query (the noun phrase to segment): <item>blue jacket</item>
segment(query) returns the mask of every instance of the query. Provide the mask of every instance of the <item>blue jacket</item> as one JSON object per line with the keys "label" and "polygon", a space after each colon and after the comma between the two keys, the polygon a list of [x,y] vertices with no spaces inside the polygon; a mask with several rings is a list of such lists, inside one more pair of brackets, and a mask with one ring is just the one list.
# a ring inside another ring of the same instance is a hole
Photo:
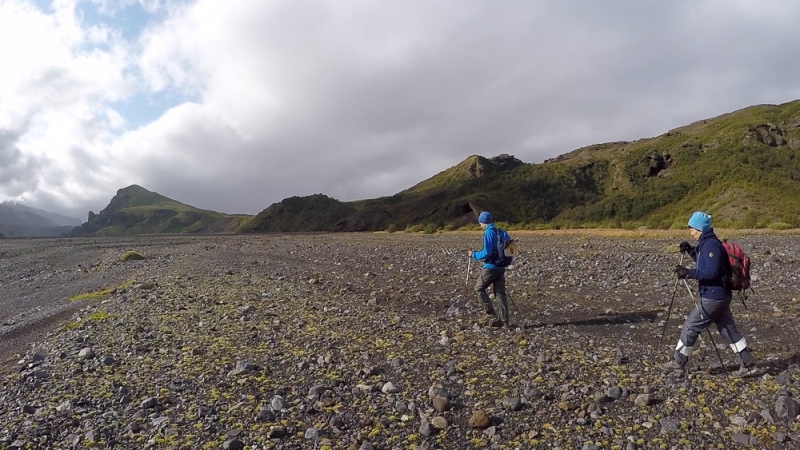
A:
{"label": "blue jacket", "polygon": [[709,299],[726,300],[732,297],[731,291],[726,285],[726,279],[729,275],[729,269],[728,255],[711,227],[701,234],[697,246],[691,254],[696,263],[695,267],[689,271],[688,278],[698,280],[700,297]]}
{"label": "blue jacket", "polygon": [[[478,251],[472,252],[472,258],[479,261],[488,259],[493,261],[493,251],[497,253],[498,230],[493,223],[487,225],[483,238],[484,245],[482,250]],[[497,266],[484,260],[483,268],[492,269],[504,269],[504,267]],[[500,232],[505,233],[505,230]]]}

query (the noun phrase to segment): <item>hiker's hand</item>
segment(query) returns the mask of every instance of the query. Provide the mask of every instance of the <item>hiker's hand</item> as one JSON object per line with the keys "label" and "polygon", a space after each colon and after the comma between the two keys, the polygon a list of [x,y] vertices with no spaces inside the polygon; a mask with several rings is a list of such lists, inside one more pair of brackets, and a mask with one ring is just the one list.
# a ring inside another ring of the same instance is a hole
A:
{"label": "hiker's hand", "polygon": [[692,245],[687,242],[688,241],[684,241],[679,244],[679,249],[681,253],[688,254],[693,249]]}
{"label": "hiker's hand", "polygon": [[677,265],[674,270],[675,273],[678,279],[684,279],[688,277],[689,273],[689,269],[686,268],[680,265]]}

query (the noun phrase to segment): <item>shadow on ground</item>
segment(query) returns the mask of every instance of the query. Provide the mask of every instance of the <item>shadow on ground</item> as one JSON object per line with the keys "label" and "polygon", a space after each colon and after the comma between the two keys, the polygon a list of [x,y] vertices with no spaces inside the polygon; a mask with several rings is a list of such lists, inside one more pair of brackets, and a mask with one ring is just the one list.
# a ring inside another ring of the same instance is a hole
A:
{"label": "shadow on ground", "polygon": [[580,319],[568,321],[552,322],[544,322],[527,325],[525,325],[524,329],[532,329],[546,327],[571,326],[591,326],[614,325],[641,323],[647,322],[652,323],[655,321],[660,310],[646,311],[635,312],[613,315],[602,316],[590,319]]}

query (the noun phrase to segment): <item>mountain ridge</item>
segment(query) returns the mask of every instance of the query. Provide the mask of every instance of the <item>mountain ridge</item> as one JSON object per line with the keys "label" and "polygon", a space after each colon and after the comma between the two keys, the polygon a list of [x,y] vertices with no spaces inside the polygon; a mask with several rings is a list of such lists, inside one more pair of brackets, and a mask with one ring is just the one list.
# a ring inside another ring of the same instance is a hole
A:
{"label": "mountain ridge", "polygon": [[97,214],[89,210],[87,222],[72,230],[71,235],[75,236],[94,235],[116,236],[121,235],[155,234],[195,234],[232,233],[237,231],[243,222],[252,216],[232,215],[197,208],[172,199],[134,184],[118,190],[107,206]]}
{"label": "mountain ridge", "polygon": [[[795,158],[800,148],[800,100],[779,105],[756,105],[675,128],[655,137],[589,145],[538,163],[525,163],[505,153],[491,159],[474,154],[458,164],[391,196],[348,202],[328,199],[317,217],[305,210],[303,231],[361,231],[410,229],[446,229],[473,224],[479,210],[491,210],[497,219],[524,227],[647,226],[653,228],[683,227],[690,211],[702,209],[714,214],[718,224],[738,228],[800,226],[800,184],[800,158]],[[290,217],[291,213],[277,202],[258,214],[244,231],[298,231]],[[291,197],[295,210],[303,210],[310,197]]]}

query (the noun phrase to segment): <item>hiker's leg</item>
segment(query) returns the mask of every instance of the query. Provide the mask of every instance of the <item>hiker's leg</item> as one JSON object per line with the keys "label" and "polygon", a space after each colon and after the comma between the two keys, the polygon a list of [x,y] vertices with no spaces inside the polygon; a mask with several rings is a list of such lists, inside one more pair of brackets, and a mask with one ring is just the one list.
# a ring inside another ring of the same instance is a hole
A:
{"label": "hiker's leg", "polygon": [[488,294],[486,291],[489,286],[494,282],[495,274],[490,269],[483,268],[481,271],[480,276],[474,288],[480,299],[484,312],[489,315],[495,315],[495,312]]}
{"label": "hiker's leg", "polygon": [[697,338],[709,324],[710,320],[707,315],[701,314],[698,308],[694,308],[690,313],[684,323],[681,336],[675,350],[674,360],[682,366],[686,364],[694,349]]}
{"label": "hiker's leg", "polygon": [[716,322],[720,334],[723,338],[730,346],[733,351],[738,356],[741,367],[751,367],[756,363],[748,347],[746,340],[737,329],[732,313],[730,309],[729,303],[720,314]]}
{"label": "hiker's leg", "polygon": [[506,289],[505,284],[504,269],[498,269],[499,274],[493,284],[494,294],[500,309],[500,319],[505,325],[509,325],[509,314]]}

